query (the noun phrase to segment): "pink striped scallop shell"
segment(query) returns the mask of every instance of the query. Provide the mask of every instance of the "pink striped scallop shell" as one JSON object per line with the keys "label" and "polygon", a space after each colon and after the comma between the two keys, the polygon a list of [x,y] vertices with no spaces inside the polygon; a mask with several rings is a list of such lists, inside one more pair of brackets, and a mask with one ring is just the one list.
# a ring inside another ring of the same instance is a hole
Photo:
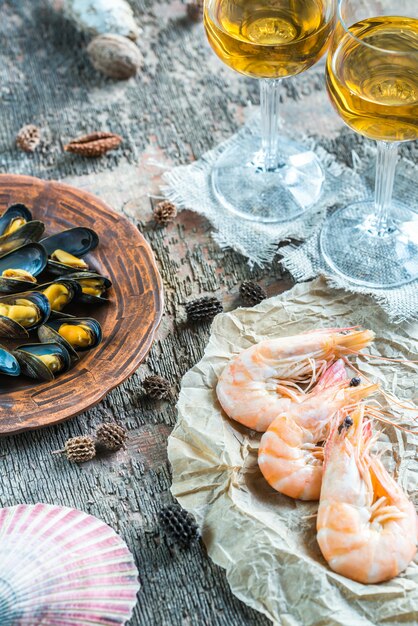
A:
{"label": "pink striped scallop shell", "polygon": [[0,509],[0,626],[63,626],[122,625],[131,617],[139,587],[138,572],[129,549],[116,532],[99,519],[75,509],[44,504],[22,505]]}

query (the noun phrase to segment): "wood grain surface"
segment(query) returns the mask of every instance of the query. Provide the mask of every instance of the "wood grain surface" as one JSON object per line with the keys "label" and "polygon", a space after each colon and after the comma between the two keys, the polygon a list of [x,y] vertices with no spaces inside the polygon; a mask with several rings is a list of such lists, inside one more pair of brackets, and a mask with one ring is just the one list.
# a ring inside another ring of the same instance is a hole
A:
{"label": "wood grain surface", "polygon": [[[138,44],[144,57],[144,68],[133,80],[118,82],[105,78],[92,68],[85,53],[86,40],[53,10],[62,0],[4,0],[0,4],[0,171],[63,180],[96,194],[138,226],[155,253],[164,284],[167,305],[151,351],[140,368],[93,409],[61,425],[0,439],[0,505],[42,501],[76,507],[101,518],[123,536],[136,558],[142,585],[131,626],[268,626],[268,619],[247,607],[231,594],[223,571],[209,562],[203,546],[197,543],[191,550],[177,550],[158,528],[158,510],[172,501],[170,468],[166,456],[166,440],[176,419],[175,402],[182,375],[202,357],[209,333],[209,325],[190,327],[185,321],[183,302],[209,293],[221,298],[227,311],[240,305],[238,290],[242,279],[257,279],[272,296],[290,287],[292,282],[282,273],[278,260],[271,267],[251,269],[239,254],[221,249],[212,241],[210,224],[203,218],[185,210],[168,228],[158,229],[152,219],[148,193],[158,193],[161,173],[172,165],[189,163],[240,127],[250,106],[258,104],[258,84],[229,70],[217,59],[207,44],[202,25],[187,21],[185,4],[178,0],[129,0],[141,30]],[[364,155],[365,141],[345,128],[326,99],[322,64],[284,83],[281,100],[282,114],[293,135],[307,136],[350,167]],[[91,432],[104,420],[117,419],[129,430],[128,450],[101,457],[81,466],[72,465],[50,451],[62,448],[68,437]],[[124,139],[122,147],[100,159],[86,159],[64,153],[62,146],[74,137],[99,129],[119,133]],[[141,382],[149,374],[165,375],[172,383],[173,399],[156,403],[144,397]],[[36,123],[42,130],[42,144],[34,154],[24,154],[14,146],[17,131],[27,123]],[[418,143],[402,146],[403,158],[417,159]]]}
{"label": "wood grain surface", "polygon": [[[108,392],[134,372],[149,350],[162,315],[163,305],[162,283],[151,249],[138,230],[124,217],[116,214],[102,200],[91,194],[60,183],[44,181],[33,177],[2,174],[0,178],[0,212],[15,203],[24,203],[30,210],[34,219],[42,221],[46,226],[45,236],[77,226],[92,228],[99,235],[99,246],[84,258],[92,270],[112,281],[108,302],[101,306],[84,306],[75,310],[71,303],[63,312],[95,317],[102,325],[103,341],[96,349],[86,352],[70,370],[51,381],[41,383],[21,376],[17,379],[5,376],[0,377],[0,435],[9,434],[58,423],[92,407]],[[26,343],[37,342],[36,330]]]}

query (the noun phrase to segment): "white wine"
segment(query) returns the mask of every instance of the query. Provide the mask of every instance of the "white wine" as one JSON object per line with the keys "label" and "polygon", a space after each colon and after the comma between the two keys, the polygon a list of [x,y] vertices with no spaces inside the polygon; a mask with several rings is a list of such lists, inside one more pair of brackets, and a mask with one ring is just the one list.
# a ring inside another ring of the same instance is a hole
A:
{"label": "white wine", "polygon": [[339,114],[348,125],[359,133],[373,139],[389,141],[410,141],[418,138],[418,19],[392,16],[384,16],[361,21],[350,27],[348,35],[340,25],[327,61],[327,87],[332,101]]}
{"label": "white wine", "polygon": [[223,62],[242,74],[258,78],[279,78],[297,74],[312,66],[324,53],[334,25],[333,1],[325,0],[262,0],[207,0],[205,7],[204,21],[208,39],[213,49]]}

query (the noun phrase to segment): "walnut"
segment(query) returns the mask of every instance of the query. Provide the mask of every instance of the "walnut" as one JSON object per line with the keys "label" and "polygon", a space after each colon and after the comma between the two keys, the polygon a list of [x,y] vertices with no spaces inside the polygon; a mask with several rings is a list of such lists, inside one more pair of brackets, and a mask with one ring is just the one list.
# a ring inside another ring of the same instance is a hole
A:
{"label": "walnut", "polygon": [[135,43],[123,36],[112,34],[105,34],[96,37],[91,41],[87,48],[87,52],[91,62],[95,69],[112,78],[120,80],[128,79],[136,74],[143,62],[142,54]]}

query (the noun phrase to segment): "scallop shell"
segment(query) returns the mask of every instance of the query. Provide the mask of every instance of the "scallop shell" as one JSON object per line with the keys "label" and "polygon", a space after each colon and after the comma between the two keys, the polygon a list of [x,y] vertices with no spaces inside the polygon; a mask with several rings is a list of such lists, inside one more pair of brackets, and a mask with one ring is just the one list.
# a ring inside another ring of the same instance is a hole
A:
{"label": "scallop shell", "polygon": [[7,626],[91,626],[96,624],[114,626],[125,624],[132,614],[139,588],[138,573],[131,554],[122,539],[105,523],[92,516],[75,509],[44,504],[22,505],[0,509],[0,625]]}

